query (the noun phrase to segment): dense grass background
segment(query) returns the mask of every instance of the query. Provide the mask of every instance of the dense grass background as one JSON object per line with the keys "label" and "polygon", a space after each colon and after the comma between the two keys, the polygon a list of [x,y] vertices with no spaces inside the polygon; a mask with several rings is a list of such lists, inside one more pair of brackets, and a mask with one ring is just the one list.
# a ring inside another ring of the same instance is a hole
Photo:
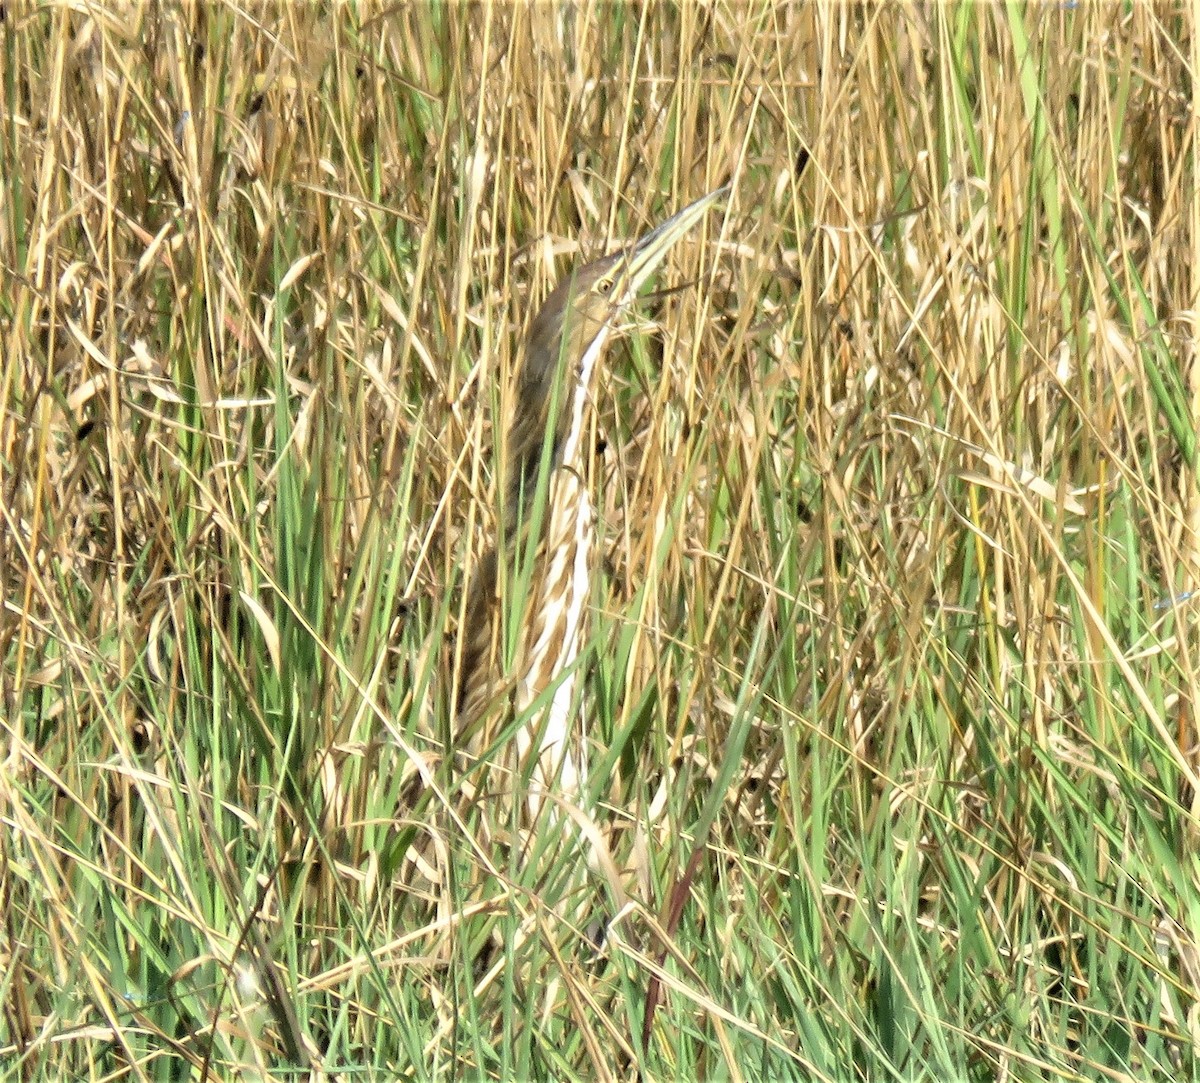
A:
{"label": "dense grass background", "polygon": [[[1200,1078],[1196,585],[1199,578],[1194,323],[1200,261],[1195,13],[1129,5],[946,5],[906,11],[807,4],[253,7],[219,4],[5,7],[0,35],[0,442],[0,1074],[22,1080],[629,1078],[1039,1080]],[[502,763],[512,725],[470,771],[448,742],[463,585],[496,520],[491,447],[527,321],[570,265],[619,244],[732,175],[732,206],[674,254],[634,331],[612,349],[597,397],[596,476],[606,571],[595,591],[587,682],[594,835],[612,861],[548,818],[525,835]],[[597,912],[612,918],[599,953],[582,932]]]}

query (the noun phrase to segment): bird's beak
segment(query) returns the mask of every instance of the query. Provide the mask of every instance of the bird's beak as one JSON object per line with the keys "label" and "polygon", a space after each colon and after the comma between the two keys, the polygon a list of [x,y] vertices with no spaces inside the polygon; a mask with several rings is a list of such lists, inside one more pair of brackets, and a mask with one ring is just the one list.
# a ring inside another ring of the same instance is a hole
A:
{"label": "bird's beak", "polygon": [[628,256],[629,262],[626,271],[626,296],[631,298],[650,275],[654,272],[677,242],[693,228],[710,208],[723,202],[729,195],[730,187],[726,185],[700,198],[687,206],[635,242]]}

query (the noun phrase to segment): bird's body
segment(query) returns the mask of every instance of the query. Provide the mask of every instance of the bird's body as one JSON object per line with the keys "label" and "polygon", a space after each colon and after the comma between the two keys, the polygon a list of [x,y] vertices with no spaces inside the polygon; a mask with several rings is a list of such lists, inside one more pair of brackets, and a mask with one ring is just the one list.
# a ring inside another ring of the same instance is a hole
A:
{"label": "bird's body", "polygon": [[[554,784],[562,795],[576,794],[585,777],[586,757],[575,730],[578,659],[586,639],[584,624],[589,598],[595,531],[583,444],[594,375],[617,320],[637,296],[637,291],[676,243],[724,193],[723,189],[697,200],[632,246],[580,268],[554,288],[531,325],[518,375],[513,416],[508,426],[503,537],[481,563],[467,597],[459,705],[460,720],[468,724],[483,714],[500,689],[511,686],[516,714],[531,716],[515,735],[521,765],[537,745],[531,780],[537,790]],[[506,574],[530,548],[528,533],[536,522],[539,528],[509,680],[502,665],[500,605],[501,560]],[[543,463],[548,469],[541,515],[535,505]],[[529,710],[544,697],[544,712]],[[532,793],[529,802],[535,811],[541,801]]]}
{"label": "bird's body", "polygon": [[[525,612],[537,616],[522,622],[514,653],[517,682],[513,690],[513,708],[519,714],[525,712],[554,681],[556,675],[563,675],[551,695],[544,727],[538,775],[546,780],[554,776],[560,763],[562,789],[573,792],[581,777],[565,746],[569,732],[575,673],[574,664],[579,652],[590,581],[589,566],[594,540],[593,512],[589,493],[579,473],[559,468],[550,476],[541,542],[533,560],[537,563],[525,601]],[[494,548],[485,556],[471,586],[466,608],[462,686],[459,702],[459,718],[468,723],[480,717],[498,692],[506,686],[502,661],[499,571],[500,556]],[[517,732],[518,757],[523,763],[539,725],[532,723]],[[526,541],[522,531],[509,541],[506,552],[509,575]]]}

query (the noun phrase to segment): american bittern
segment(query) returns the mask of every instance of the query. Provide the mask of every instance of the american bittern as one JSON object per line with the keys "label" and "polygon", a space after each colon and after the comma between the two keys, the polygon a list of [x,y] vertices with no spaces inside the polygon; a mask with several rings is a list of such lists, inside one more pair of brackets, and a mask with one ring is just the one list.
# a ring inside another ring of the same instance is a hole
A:
{"label": "american bittern", "polygon": [[[536,741],[538,748],[531,775],[536,791],[557,779],[560,793],[573,794],[585,777],[584,747],[572,748],[572,715],[579,655],[585,638],[583,620],[589,598],[594,539],[593,510],[586,482],[583,442],[593,379],[603,349],[640,289],[675,244],[727,193],[722,187],[691,204],[627,248],[579,268],[551,292],[531,326],[519,368],[513,415],[508,429],[503,538],[482,562],[470,589],[466,607],[459,708],[460,721],[471,724],[506,681],[500,663],[499,560],[524,549],[544,462],[549,472],[538,546],[516,644],[514,706],[520,716],[546,695],[549,703],[517,733],[518,757],[523,765]],[[535,791],[529,798],[534,811],[540,804]]]}

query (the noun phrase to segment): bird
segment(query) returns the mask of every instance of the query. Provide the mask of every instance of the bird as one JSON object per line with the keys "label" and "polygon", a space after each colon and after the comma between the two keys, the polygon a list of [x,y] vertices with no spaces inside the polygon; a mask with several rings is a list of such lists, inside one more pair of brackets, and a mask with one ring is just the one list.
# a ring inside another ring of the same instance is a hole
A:
{"label": "bird", "polygon": [[[596,375],[606,348],[642,287],[677,243],[729,195],[728,185],[704,195],[629,245],[574,270],[549,294],[529,328],[518,367],[513,406],[506,430],[506,459],[500,535],[482,559],[468,587],[461,640],[461,672],[456,708],[461,733],[471,728],[503,690],[510,689],[517,718],[528,716],[515,735],[518,763],[530,769],[529,809],[535,818],[544,794],[552,788],[563,798],[577,795],[586,780],[586,746],[576,692],[595,557],[594,511],[587,481],[585,440]],[[532,552],[532,567],[522,566],[523,600],[511,670],[504,670],[501,645],[502,567],[511,585],[517,564]],[[531,547],[529,533],[538,531]]]}

